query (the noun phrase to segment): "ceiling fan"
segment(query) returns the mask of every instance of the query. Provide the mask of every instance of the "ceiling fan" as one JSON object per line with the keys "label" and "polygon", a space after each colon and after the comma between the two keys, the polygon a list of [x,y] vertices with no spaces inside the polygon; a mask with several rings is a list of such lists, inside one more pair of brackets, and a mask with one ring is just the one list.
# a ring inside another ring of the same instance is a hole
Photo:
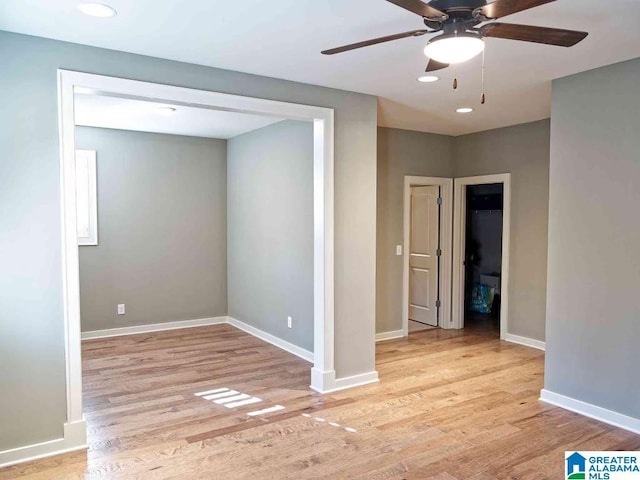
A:
{"label": "ceiling fan", "polygon": [[555,1],[556,0],[498,0],[491,2],[484,0],[433,0],[428,4],[418,0],[386,0],[422,17],[427,29],[421,29],[373,39],[323,51],[322,54],[331,55],[385,42],[439,32],[443,33],[431,39],[426,46],[424,51],[429,60],[425,72],[430,72],[446,68],[450,65],[465,62],[485,51],[483,38],[490,37],[569,47],[573,46],[588,36],[587,32],[495,22],[494,20],[522,11]]}

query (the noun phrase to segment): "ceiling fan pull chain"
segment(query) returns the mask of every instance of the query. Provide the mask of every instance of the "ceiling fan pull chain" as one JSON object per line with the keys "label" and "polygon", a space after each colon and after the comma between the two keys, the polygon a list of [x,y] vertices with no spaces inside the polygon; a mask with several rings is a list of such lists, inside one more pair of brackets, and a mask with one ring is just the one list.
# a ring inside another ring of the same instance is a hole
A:
{"label": "ceiling fan pull chain", "polygon": [[483,106],[486,102],[485,89],[485,50],[483,50],[482,55],[482,63],[481,78],[482,90],[481,99],[481,103]]}
{"label": "ceiling fan pull chain", "polygon": [[[453,89],[456,90],[457,90],[458,86],[457,71],[457,69],[455,65],[454,66],[454,74]],[[457,29],[455,32],[455,36],[457,39],[458,34]]]}
{"label": "ceiling fan pull chain", "polygon": [[[455,90],[457,90],[458,86],[457,71],[455,64],[454,63],[453,68],[454,73],[453,88]],[[454,33],[454,35],[457,39],[457,29]]]}

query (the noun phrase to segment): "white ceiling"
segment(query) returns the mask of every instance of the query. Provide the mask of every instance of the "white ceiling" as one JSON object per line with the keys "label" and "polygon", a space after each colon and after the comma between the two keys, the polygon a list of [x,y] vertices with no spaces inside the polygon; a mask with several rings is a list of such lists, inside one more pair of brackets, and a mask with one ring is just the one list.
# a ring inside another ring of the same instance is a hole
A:
{"label": "white ceiling", "polygon": [[[75,125],[169,134],[212,138],[227,139],[279,122],[281,118],[238,113],[193,107],[170,105],[141,100],[91,94],[75,94]],[[172,107],[176,109],[172,114],[166,115],[161,107]]]}
{"label": "white ceiling", "polygon": [[[247,0],[240,2],[224,0],[99,0],[114,7],[119,13],[116,18],[98,19],[85,16],[76,10],[77,0],[3,0],[0,4],[0,29],[125,51],[366,93],[379,96],[379,125],[456,135],[546,118],[550,113],[550,81],[556,78],[640,56],[640,0],[561,0],[508,17],[503,21],[590,31],[590,36],[585,41],[570,49],[496,39],[487,39],[487,105],[480,107],[480,62],[479,57],[457,69],[461,87],[455,92],[451,89],[452,68],[442,72],[443,80],[434,84],[420,84],[415,80],[423,71],[426,61],[422,51],[427,37],[410,38],[333,56],[321,56],[320,50],[374,37],[421,28],[421,18],[383,0]],[[462,104],[477,107],[474,113],[464,116],[453,111]]]}

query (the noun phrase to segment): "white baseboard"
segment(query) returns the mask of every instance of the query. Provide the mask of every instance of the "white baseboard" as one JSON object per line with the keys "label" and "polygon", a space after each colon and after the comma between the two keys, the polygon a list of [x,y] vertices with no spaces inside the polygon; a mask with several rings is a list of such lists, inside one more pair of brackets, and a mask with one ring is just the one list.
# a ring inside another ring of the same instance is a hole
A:
{"label": "white baseboard", "polygon": [[313,364],[314,358],[313,352],[311,352],[259,329],[243,322],[232,317],[227,317],[229,324],[241,330],[265,341],[273,345],[297,356]]}
{"label": "white baseboard", "polygon": [[533,339],[526,337],[519,336],[507,333],[503,339],[508,342],[514,343],[530,347],[545,351],[545,342],[539,340]]}
{"label": "white baseboard", "polygon": [[339,391],[369,384],[379,382],[378,372],[374,371],[365,373],[347,377],[337,378],[332,381],[325,381],[322,389],[318,388],[312,383],[311,388],[321,393],[325,394]]}
{"label": "white baseboard", "polygon": [[635,433],[640,434],[640,419],[635,418],[569,397],[543,389],[540,395],[540,400],[544,402],[585,416],[600,421]]}
{"label": "white baseboard", "polygon": [[[229,324],[249,334],[312,363],[314,362],[314,353],[309,351],[232,317],[226,316],[192,320],[168,322],[157,324],[127,327],[87,332],[82,333],[82,340],[103,338],[184,328],[222,324]],[[319,372],[312,368],[312,377],[311,388],[321,393],[328,393],[368,384],[378,382],[378,373],[374,371],[353,376],[335,379],[335,371],[325,372]],[[376,335],[376,340],[388,340],[392,338],[399,338],[404,336],[401,330]]]}
{"label": "white baseboard", "polygon": [[189,320],[177,321],[154,324],[125,327],[101,330],[82,332],[81,337],[82,340],[96,339],[155,332],[186,328],[224,324],[229,324],[233,326],[310,362],[313,362],[313,353],[234,318],[226,316]]}
{"label": "white baseboard", "polygon": [[155,324],[132,326],[101,330],[82,332],[80,337],[83,340],[104,338],[128,335],[146,333],[177,329],[205,326],[228,323],[226,315],[219,317],[215,317],[189,320],[175,321]]}
{"label": "white baseboard", "polygon": [[369,372],[348,377],[338,378],[335,381],[336,387],[332,391],[342,390],[373,383],[379,382],[378,371]]}
{"label": "white baseboard", "polygon": [[310,388],[315,391],[321,393],[327,393],[330,389],[335,388],[335,370],[328,371],[324,372],[314,367],[311,370],[311,381]]}
{"label": "white baseboard", "polygon": [[402,330],[397,330],[393,331],[390,331],[378,333],[376,333],[376,342],[380,342],[383,341],[396,339],[400,338],[404,338],[404,331]]}
{"label": "white baseboard", "polygon": [[64,437],[49,441],[8,450],[0,452],[0,468],[61,454],[85,449],[87,448],[86,433],[86,424],[84,420],[76,422],[64,424]]}

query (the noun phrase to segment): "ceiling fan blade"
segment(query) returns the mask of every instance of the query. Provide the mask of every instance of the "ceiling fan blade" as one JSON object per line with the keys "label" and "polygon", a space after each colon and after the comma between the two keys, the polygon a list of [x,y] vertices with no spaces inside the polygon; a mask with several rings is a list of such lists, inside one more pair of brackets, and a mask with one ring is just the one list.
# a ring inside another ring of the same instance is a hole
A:
{"label": "ceiling fan blade", "polygon": [[496,19],[522,11],[549,3],[550,3],[556,0],[498,0],[478,9],[478,11],[486,17],[492,19]]}
{"label": "ceiling fan blade", "polygon": [[426,18],[432,18],[436,19],[441,18],[446,18],[449,16],[447,14],[441,11],[430,6],[419,0],[386,0],[389,2],[407,10],[420,16]]}
{"label": "ceiling fan blade", "polygon": [[491,37],[545,44],[567,47],[574,46],[588,36],[587,32],[576,31],[552,28],[502,23],[491,23],[479,28],[480,32],[483,37]]}
{"label": "ceiling fan blade", "polygon": [[331,55],[368,46],[404,38],[422,36],[430,31],[422,29],[424,30],[416,30],[377,38],[343,46],[323,51],[321,53],[325,55]]}
{"label": "ceiling fan blade", "polygon": [[443,69],[449,67],[449,64],[438,62],[430,58],[425,71],[426,72],[431,72]]}

